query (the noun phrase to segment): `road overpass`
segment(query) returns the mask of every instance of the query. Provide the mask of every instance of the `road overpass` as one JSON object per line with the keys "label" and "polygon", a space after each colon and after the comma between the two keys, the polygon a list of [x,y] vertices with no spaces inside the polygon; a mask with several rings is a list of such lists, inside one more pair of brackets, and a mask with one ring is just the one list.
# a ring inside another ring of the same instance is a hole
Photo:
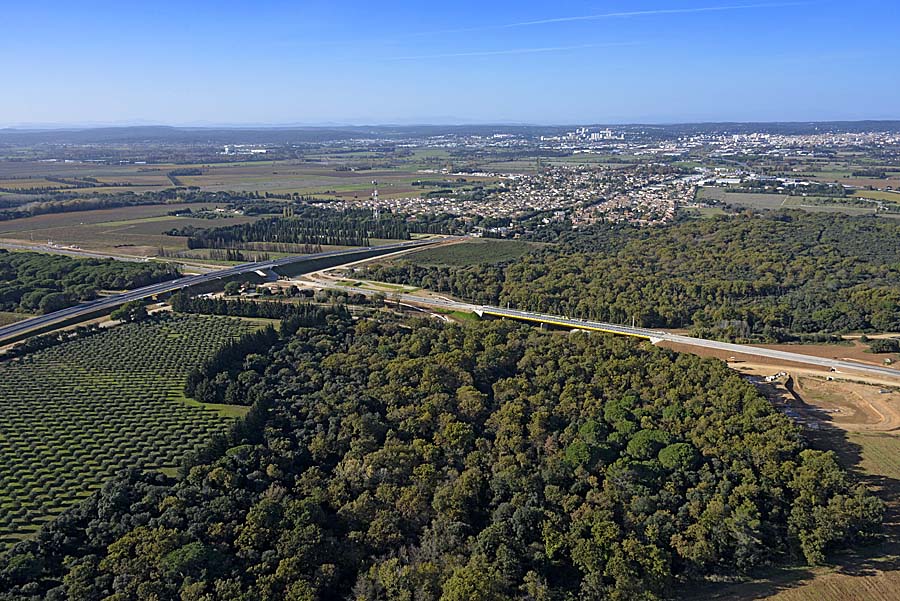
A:
{"label": "road overpass", "polygon": [[[900,380],[900,370],[887,367],[836,359],[832,359],[799,353],[765,348],[749,345],[730,343],[669,333],[662,331],[540,313],[485,305],[478,305],[447,299],[427,298],[414,294],[388,294],[389,300],[429,307],[472,312],[482,317],[504,318],[576,330],[593,331],[646,339],[652,343],[669,342],[699,348],[723,351],[733,355],[754,356],[842,372],[851,372]],[[316,283],[321,286],[372,296],[376,291],[355,287],[339,286],[324,279],[316,279]]]}
{"label": "road overpass", "polygon": [[356,261],[434,244],[446,239],[431,239],[403,242],[389,245],[338,250],[308,255],[292,256],[269,261],[246,263],[205,274],[188,276],[132,290],[119,294],[104,297],[61,310],[0,327],[0,344],[7,344],[31,334],[86,319],[109,311],[129,301],[140,300],[224,279],[236,277],[258,271],[276,270],[290,266],[293,271],[302,265],[312,271]]}
{"label": "road overpass", "polygon": [[888,376],[900,380],[900,370],[891,368],[843,360],[820,357],[794,352],[776,350],[741,344],[730,343],[669,333],[663,331],[592,321],[496,307],[483,306],[472,310],[481,315],[486,315],[589,331],[594,331],[624,335],[646,339],[653,343],[666,342],[722,351],[732,354],[749,355],[825,368],[838,371],[855,371],[880,376]]}

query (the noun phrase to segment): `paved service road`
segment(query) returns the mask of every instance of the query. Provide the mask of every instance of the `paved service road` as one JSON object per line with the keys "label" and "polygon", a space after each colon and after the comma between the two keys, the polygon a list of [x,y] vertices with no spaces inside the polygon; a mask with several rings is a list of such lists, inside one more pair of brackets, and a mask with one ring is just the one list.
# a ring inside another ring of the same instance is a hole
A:
{"label": "paved service road", "polygon": [[[454,301],[429,298],[407,294],[387,294],[387,302],[396,301],[453,310],[473,312],[481,316],[486,315],[583,330],[604,332],[647,339],[655,344],[663,341],[703,348],[725,351],[729,353],[761,357],[842,371],[853,371],[867,374],[900,379],[900,370],[887,367],[820,357],[794,352],[776,350],[667,333],[661,331],[565,317]],[[314,281],[320,285],[367,295],[376,294],[371,290],[338,286],[331,282],[318,279]]]}
{"label": "paved service road", "polygon": [[[453,310],[469,311],[482,315],[501,317],[570,328],[632,336],[647,339],[655,344],[663,341],[723,351],[730,353],[761,357],[826,368],[837,371],[851,371],[900,379],[900,370],[873,365],[790,352],[679,335],[654,330],[531,312],[404,294],[387,294],[388,300]],[[142,299],[221,279],[256,271],[330,258],[347,257],[346,263],[358,262],[362,254],[368,257],[400,251],[404,249],[447,241],[438,239],[406,242],[383,246],[334,251],[302,256],[294,256],[266,262],[248,263],[206,274],[186,277],[153,285],[85,303],[56,312],[0,327],[0,343],[31,331],[114,308],[128,301]],[[318,285],[366,295],[375,295],[376,291],[338,285],[326,279],[315,278],[314,282]]]}
{"label": "paved service road", "polygon": [[653,330],[557,316],[492,307],[482,307],[482,312],[486,314],[580,329],[601,331],[633,336],[648,339],[655,343],[663,341],[724,351],[734,354],[743,354],[817,366],[837,370],[850,370],[878,375],[900,378],[900,370],[850,361],[846,361],[746,345],[730,343],[674,334]]}

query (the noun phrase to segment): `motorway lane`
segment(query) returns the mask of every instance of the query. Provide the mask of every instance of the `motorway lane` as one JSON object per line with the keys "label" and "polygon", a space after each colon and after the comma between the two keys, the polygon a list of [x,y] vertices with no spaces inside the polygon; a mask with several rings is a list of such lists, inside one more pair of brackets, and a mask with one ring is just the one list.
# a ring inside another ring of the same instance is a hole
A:
{"label": "motorway lane", "polygon": [[203,283],[260,270],[265,270],[296,263],[346,255],[350,256],[373,251],[390,251],[419,246],[427,246],[440,240],[419,240],[374,247],[364,247],[331,251],[309,255],[285,257],[280,259],[261,262],[247,263],[205,274],[184,277],[155,284],[123,293],[94,300],[55,312],[14,323],[0,328],[0,343],[30,331],[66,321],[82,315],[88,315],[102,310],[111,309],[130,301],[167,293]]}
{"label": "motorway lane", "polygon": [[[740,354],[767,358],[842,371],[847,370],[900,379],[900,370],[892,368],[814,356],[800,353],[776,350],[667,333],[662,331],[620,325],[510,309],[429,298],[407,294],[389,295],[387,299],[453,310],[458,310],[562,326],[574,329],[595,330],[638,337],[651,340],[654,344],[664,341],[702,348],[726,351],[731,354]],[[316,283],[323,286],[366,295],[374,295],[375,291],[353,287],[339,286],[325,280],[316,279]]]}
{"label": "motorway lane", "polygon": [[[663,341],[739,354],[763,357],[838,370],[848,370],[896,378],[900,378],[900,370],[872,365],[737,344],[679,335],[654,330],[524,311],[402,294],[390,294],[389,299],[452,310],[459,310],[558,325],[575,329],[597,330],[649,339],[655,343]],[[285,265],[344,255],[350,256],[374,250],[389,252],[411,247],[433,244],[439,240],[407,242],[383,246],[332,251],[299,257],[286,257],[278,260],[243,264],[207,274],[189,276],[85,303],[56,312],[0,327],[0,342],[25,332],[83,315],[113,308],[126,302],[166,293],[203,283],[259,270],[266,270]],[[371,296],[375,291],[352,287],[340,286],[326,280],[316,279],[318,285]]]}
{"label": "motorway lane", "polygon": [[[685,344],[726,351],[730,353],[740,353],[781,360],[797,362],[824,367],[838,371],[847,370],[859,371],[875,375],[887,376],[900,379],[900,370],[892,368],[866,364],[853,361],[849,361],[819,357],[791,352],[708,340],[676,335],[665,335],[664,340],[676,343]],[[797,358],[802,357],[802,362]],[[699,340],[703,344],[698,344]]]}
{"label": "motorway lane", "polygon": [[881,376],[900,378],[900,370],[867,364],[802,354],[798,353],[705,339],[668,333],[660,331],[585,320],[581,320],[492,307],[483,307],[482,310],[490,314],[520,319],[546,321],[574,328],[602,330],[650,339],[654,343],[664,341],[698,347],[725,351],[732,354],[741,354],[799,363],[837,370],[853,370]]}

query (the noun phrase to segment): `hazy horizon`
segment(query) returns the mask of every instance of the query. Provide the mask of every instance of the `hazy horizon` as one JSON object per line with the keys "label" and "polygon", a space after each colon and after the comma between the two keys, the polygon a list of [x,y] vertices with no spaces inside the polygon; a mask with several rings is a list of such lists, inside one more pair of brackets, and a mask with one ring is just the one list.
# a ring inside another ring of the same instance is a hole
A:
{"label": "hazy horizon", "polygon": [[758,124],[762,125],[787,124],[872,123],[900,123],[900,118],[863,118],[859,119],[785,120],[747,121],[728,119],[717,121],[601,122],[582,122],[554,123],[486,121],[421,121],[401,122],[397,121],[375,122],[339,122],[231,123],[173,123],[146,121],[65,123],[28,123],[0,124],[0,130],[37,131],[131,128],[213,129],[282,129],[305,128],[313,129],[342,128],[386,128],[445,127],[449,128],[464,127],[529,127],[542,128],[593,127],[664,127],[675,126],[731,124]]}
{"label": "hazy horizon", "polygon": [[7,30],[0,43],[5,75],[16,86],[0,98],[0,127],[170,124],[177,126],[239,126],[417,124],[659,124],[716,122],[798,122],[900,119],[900,78],[894,77],[900,42],[892,33],[900,22],[894,3],[885,0],[859,0],[851,9],[837,0],[766,2],[726,0],[561,1],[550,6],[538,2],[464,3],[426,7],[406,1],[383,6],[351,1],[336,12],[332,6],[270,1],[250,5],[204,1],[184,5],[168,1],[141,6],[102,1],[74,4],[56,2],[6,7]]}

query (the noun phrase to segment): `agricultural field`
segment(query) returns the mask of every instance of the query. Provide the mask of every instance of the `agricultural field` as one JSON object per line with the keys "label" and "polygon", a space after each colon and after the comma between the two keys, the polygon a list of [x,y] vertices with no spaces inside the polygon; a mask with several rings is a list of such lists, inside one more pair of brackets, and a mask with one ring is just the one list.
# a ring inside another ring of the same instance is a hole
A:
{"label": "agricultural field", "polygon": [[586,153],[580,153],[567,156],[537,158],[533,157],[526,157],[510,159],[490,159],[479,163],[479,167],[488,172],[518,173],[525,174],[536,174],[540,169],[552,166],[564,166],[605,167],[615,169],[625,168],[632,164],[639,162],[639,158],[629,155],[617,155]]}
{"label": "agricultural field", "polygon": [[[92,177],[107,179],[119,177],[123,179],[144,177],[155,172],[147,170],[156,167],[167,169],[166,165],[110,164],[88,161],[20,161],[0,161],[0,181],[16,179],[34,179],[50,177],[73,179]],[[168,165],[168,169],[175,168],[175,165]]]}
{"label": "agricultural field", "polygon": [[[835,156],[824,158],[806,157],[802,164],[797,165],[792,169],[779,174],[789,177],[800,177],[823,183],[838,183],[862,187],[869,186],[877,188],[900,187],[900,172],[896,165],[885,164],[860,152],[838,152]],[[859,175],[859,172],[867,170],[884,172],[884,178]]]}
{"label": "agricultural field", "polygon": [[[168,173],[189,170],[199,170],[198,175],[176,175],[177,185],[198,187],[203,191],[256,192],[278,194],[298,194],[343,200],[366,199],[371,195],[376,183],[381,198],[415,197],[428,190],[412,184],[421,179],[435,179],[438,175],[420,173],[424,169],[436,171],[452,164],[445,150],[420,150],[407,157],[380,156],[375,153],[348,153],[312,155],[304,160],[257,161],[192,164],[106,165],[82,162],[0,162],[0,187],[12,192],[48,188],[81,194],[158,191],[175,186]],[[71,180],[90,178],[95,187],[74,188],[68,184],[50,181],[47,177]],[[473,183],[492,183],[494,178],[466,177]]]}
{"label": "agricultural field", "polygon": [[896,189],[900,189],[900,174],[896,171],[887,173],[885,178],[862,177],[854,176],[848,171],[841,172],[813,172],[809,174],[811,180],[826,183],[839,183],[853,186],[862,187],[885,188],[890,187]]}
{"label": "agricultural field", "polygon": [[519,241],[483,239],[459,244],[447,245],[404,255],[399,259],[422,265],[459,266],[478,264],[494,264],[517,259],[534,250],[538,245]]}
{"label": "agricultural field", "polygon": [[728,192],[721,188],[705,187],[698,190],[697,201],[708,201],[713,200],[736,207],[743,207],[762,210],[793,209],[800,209],[811,212],[837,212],[854,215],[876,214],[877,210],[875,204],[870,207],[843,203],[840,198],[831,197],[801,196],[793,196],[780,194]]}
{"label": "agricultural field", "polygon": [[53,188],[61,190],[69,190],[73,186],[52,181],[39,177],[38,178],[8,179],[0,179],[0,188],[9,193],[18,193],[41,189]]}
{"label": "agricultural field", "polygon": [[336,166],[300,163],[265,164],[246,165],[218,164],[201,167],[202,175],[178,177],[185,186],[197,186],[204,190],[215,191],[254,191],[284,194],[314,195],[325,198],[364,199],[369,197],[374,187],[372,181],[378,181],[379,194],[384,197],[418,195],[418,191],[410,183],[418,177],[410,171],[389,169],[369,169],[360,171],[338,170]]}
{"label": "agricultural field", "polygon": [[36,531],[39,526],[101,486],[110,475],[123,468],[134,467],[165,470],[176,467],[183,456],[207,442],[212,434],[223,431],[245,408],[202,405],[185,398],[182,391],[188,370],[199,365],[227,341],[259,326],[236,318],[178,315],[148,322],[127,324],[0,364],[0,476],[0,549]]}
{"label": "agricultural field", "polygon": [[260,217],[232,216],[215,219],[170,216],[170,212],[190,208],[196,211],[205,208],[215,208],[214,204],[188,204],[145,205],[67,213],[48,214],[0,222],[0,242],[21,244],[53,242],[60,245],[69,246],[73,245],[85,250],[111,254],[137,256],[155,256],[160,248],[175,252],[187,250],[186,238],[164,235],[167,230],[191,226],[198,228],[206,228],[252,222]]}
{"label": "agricultural field", "polygon": [[854,193],[853,197],[885,201],[890,202],[900,203],[900,192],[872,190],[859,190]]}

